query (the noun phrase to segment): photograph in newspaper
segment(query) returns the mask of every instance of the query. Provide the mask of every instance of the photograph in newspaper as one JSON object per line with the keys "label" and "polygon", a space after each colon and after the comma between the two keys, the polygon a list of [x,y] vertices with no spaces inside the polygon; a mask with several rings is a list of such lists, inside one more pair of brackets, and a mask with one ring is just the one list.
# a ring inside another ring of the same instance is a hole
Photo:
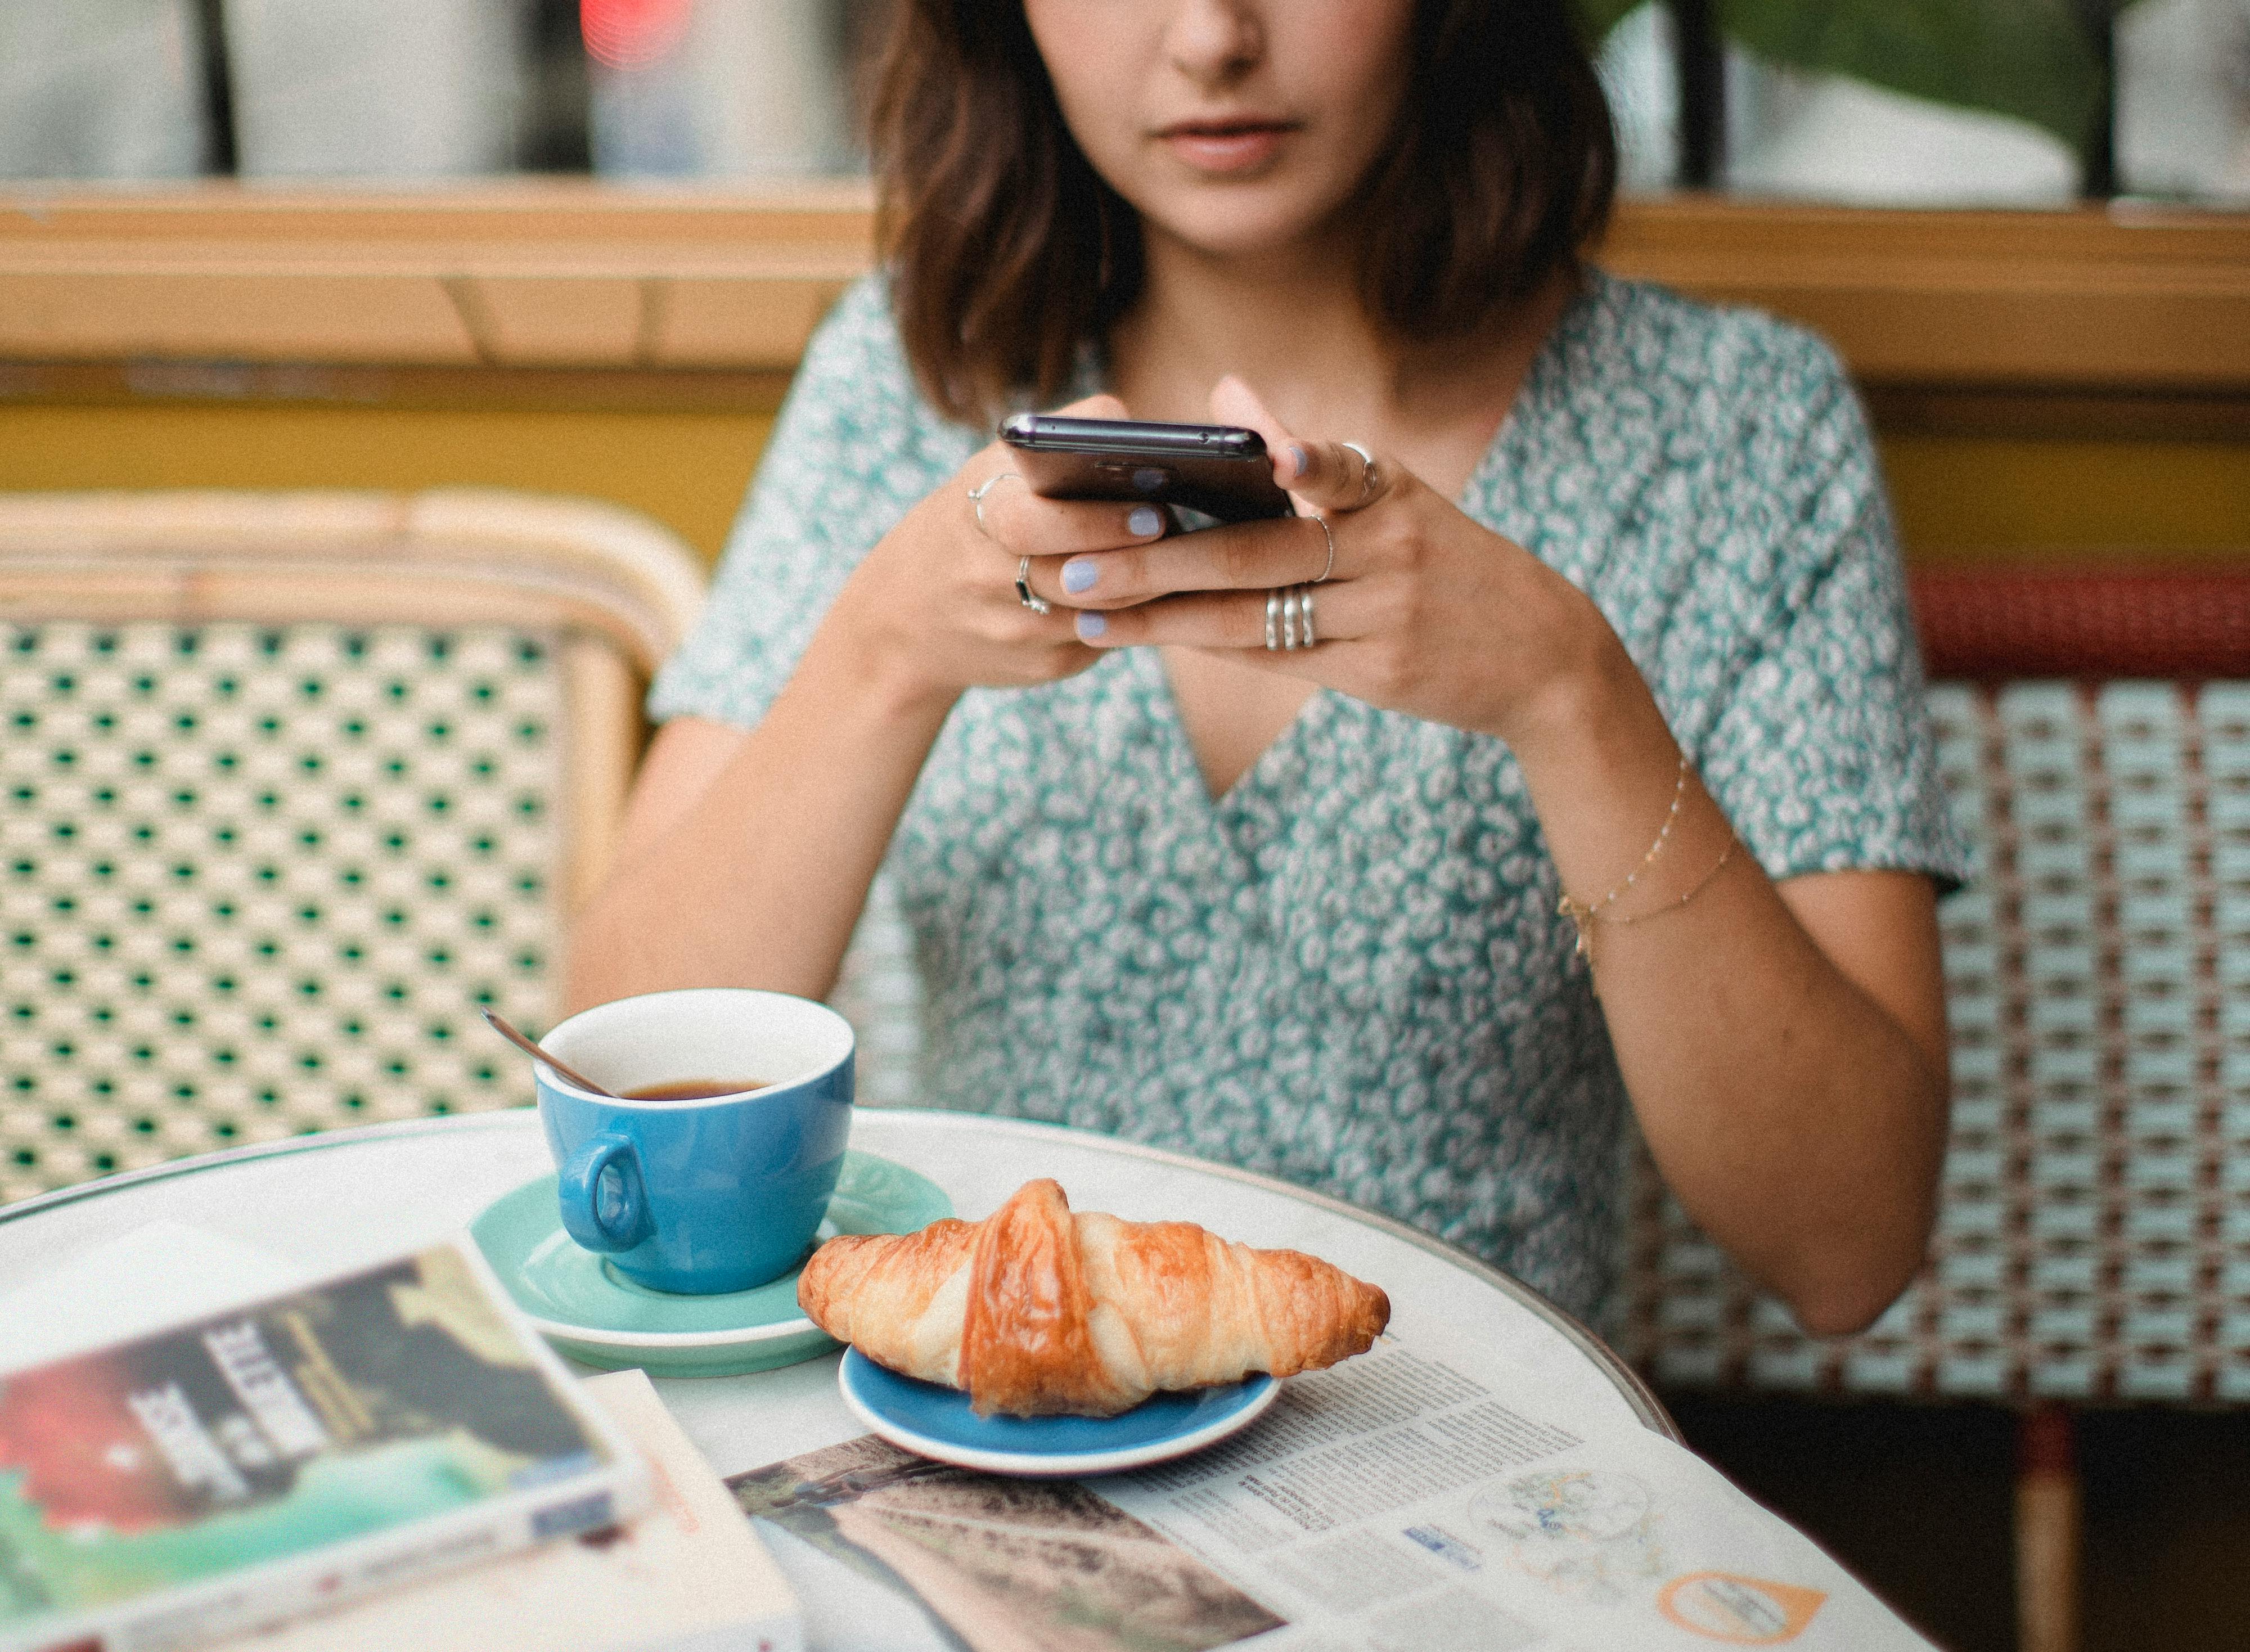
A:
{"label": "photograph in newspaper", "polygon": [[1084,1486],[1073,1483],[1003,1478],[935,1464],[869,1435],[735,1476],[727,1483],[747,1516],[778,1527],[913,1604],[928,1617],[938,1641],[971,1652],[1208,1652],[1284,1627],[1282,1620],[1188,1552]]}

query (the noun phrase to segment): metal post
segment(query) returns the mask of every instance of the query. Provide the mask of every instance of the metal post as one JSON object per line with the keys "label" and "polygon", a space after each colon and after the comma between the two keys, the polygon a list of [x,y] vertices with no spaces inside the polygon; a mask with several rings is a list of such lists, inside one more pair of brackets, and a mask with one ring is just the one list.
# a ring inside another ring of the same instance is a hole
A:
{"label": "metal post", "polygon": [[1717,24],[1715,0],[1667,0],[1674,27],[1680,117],[1678,184],[1687,190],[1716,189],[1724,179],[1726,115],[1724,45]]}
{"label": "metal post", "polygon": [[2079,149],[2081,194],[2088,198],[2105,199],[2115,194],[2117,187],[2115,156],[2116,66],[2115,45],[2115,12],[2122,8],[2121,0],[2077,0],[2077,9],[2090,49],[2101,72],[2098,101]]}
{"label": "metal post", "polygon": [[232,91],[224,29],[224,0],[197,0],[197,14],[201,33],[203,78],[206,113],[211,141],[207,168],[213,174],[231,175],[238,171],[238,152],[234,123]]}

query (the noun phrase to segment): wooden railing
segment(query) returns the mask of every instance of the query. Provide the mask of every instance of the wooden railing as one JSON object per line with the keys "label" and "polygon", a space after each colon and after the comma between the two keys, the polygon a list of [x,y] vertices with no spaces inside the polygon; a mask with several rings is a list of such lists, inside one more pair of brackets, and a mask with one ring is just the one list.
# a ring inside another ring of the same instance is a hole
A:
{"label": "wooden railing", "polygon": [[[687,194],[538,182],[408,194],[286,192],[216,185],[146,194],[11,194],[0,221],[0,358],[22,363],[202,362],[450,370],[562,370],[747,376],[735,393],[792,365],[818,315],[872,259],[872,218],[865,188],[852,183]],[[1678,197],[1627,201],[1601,256],[1610,266],[1716,300],[1757,304],[1809,322],[1835,341],[1868,385],[2210,399],[2250,396],[2250,216],[2109,209],[2042,213],[1870,211]]]}
{"label": "wooden railing", "polygon": [[[0,192],[0,488],[178,484],[430,486],[460,481],[604,494],[654,513],[712,554],[811,326],[874,254],[866,189],[851,183],[673,192],[528,179],[406,194],[203,185],[141,192]],[[1685,197],[1626,201],[1599,256],[1612,269],[1801,320],[1834,341],[1853,369],[1881,434],[1908,552],[1919,560],[1955,561],[2082,547],[2105,556],[2240,555],[2250,525],[2250,215],[2098,207],[2039,213],[1873,211]],[[642,446],[651,429],[640,415],[664,416],[659,461]],[[421,422],[369,422],[390,410],[417,410]]]}

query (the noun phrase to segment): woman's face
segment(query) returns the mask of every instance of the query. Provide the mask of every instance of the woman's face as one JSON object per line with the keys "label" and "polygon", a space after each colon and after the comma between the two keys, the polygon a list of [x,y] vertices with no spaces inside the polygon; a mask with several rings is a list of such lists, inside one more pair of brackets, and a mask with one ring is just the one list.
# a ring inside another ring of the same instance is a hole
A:
{"label": "woman's face", "polygon": [[1147,229],[1221,256],[1280,250],[1329,226],[1374,163],[1391,129],[1407,80],[1411,0],[1025,0],[1026,16],[1071,130],[1096,170],[1142,215]]}

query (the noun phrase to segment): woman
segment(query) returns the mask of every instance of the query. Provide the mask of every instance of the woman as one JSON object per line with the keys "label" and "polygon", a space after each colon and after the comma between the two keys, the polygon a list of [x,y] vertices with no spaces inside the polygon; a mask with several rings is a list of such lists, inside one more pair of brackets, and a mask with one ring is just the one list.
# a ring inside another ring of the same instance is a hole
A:
{"label": "woman", "polygon": [[[923,1093],[931,1102],[1053,1118],[1234,1160],[1383,1208],[1487,1255],[1584,1313],[1611,1282],[1615,1164],[1626,1100],[1688,1211],[1818,1332],[1865,1325],[1897,1294],[1922,1254],[1945,1133],[1945,1034],[1931,882],[1959,869],[1936,783],[1881,491],[1859,413],[1835,361],[1812,340],[1760,317],[1711,312],[1581,267],[1615,175],[1606,109],[1558,0],[906,0],[879,99],[877,145],[890,269],[848,294],[813,341],[705,619],[652,695],[662,728],[636,792],[616,874],[576,937],[576,999],[714,982],[825,994],[879,867],[898,879],[928,999]],[[1253,425],[1308,516],[1170,536],[1152,509],[1034,498],[988,436],[1004,406],[1073,397],[1090,414]],[[1269,648],[1280,591],[1311,612],[1314,646]]]}

